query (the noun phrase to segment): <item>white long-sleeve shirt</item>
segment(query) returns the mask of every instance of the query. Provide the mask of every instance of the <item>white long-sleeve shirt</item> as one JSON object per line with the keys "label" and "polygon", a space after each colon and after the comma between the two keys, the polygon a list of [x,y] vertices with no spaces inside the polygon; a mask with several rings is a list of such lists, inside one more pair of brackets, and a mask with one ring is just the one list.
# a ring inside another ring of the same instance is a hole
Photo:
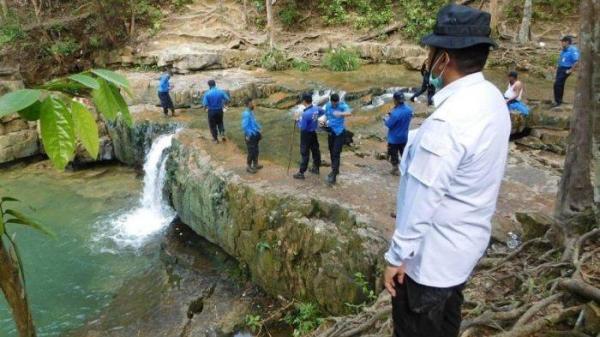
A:
{"label": "white long-sleeve shirt", "polygon": [[386,259],[392,265],[405,265],[407,275],[419,284],[442,288],[455,286],[465,282],[488,245],[491,233],[491,222],[505,168],[511,124],[508,110],[501,92],[483,77],[483,73],[475,73],[454,81],[436,94],[433,99],[436,110],[422,125],[415,135],[409,139],[400,167],[402,175],[397,196],[397,208],[396,227]]}

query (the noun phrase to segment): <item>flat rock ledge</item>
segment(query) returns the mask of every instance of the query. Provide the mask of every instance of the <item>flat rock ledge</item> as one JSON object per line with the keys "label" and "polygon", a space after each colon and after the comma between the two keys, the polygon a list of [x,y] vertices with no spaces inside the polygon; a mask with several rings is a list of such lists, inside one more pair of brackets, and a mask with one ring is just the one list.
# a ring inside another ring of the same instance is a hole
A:
{"label": "flat rock ledge", "polygon": [[203,237],[219,246],[248,269],[253,281],[270,294],[317,303],[327,312],[337,314],[348,312],[347,303],[362,303],[364,295],[356,283],[356,273],[362,273],[374,286],[384,249],[388,246],[383,233],[362,216],[336,202],[296,194],[255,181],[246,181],[238,175],[219,166],[201,146],[197,136],[190,130],[184,130],[175,137],[167,165],[167,178],[166,187],[172,203],[182,221]]}

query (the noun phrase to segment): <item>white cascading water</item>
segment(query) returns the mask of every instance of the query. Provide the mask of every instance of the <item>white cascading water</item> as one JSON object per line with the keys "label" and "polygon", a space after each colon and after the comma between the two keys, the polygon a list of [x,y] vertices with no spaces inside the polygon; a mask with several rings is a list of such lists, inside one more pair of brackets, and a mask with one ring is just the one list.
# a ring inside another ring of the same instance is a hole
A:
{"label": "white cascading water", "polygon": [[144,182],[143,193],[140,200],[140,205],[131,211],[121,215],[111,222],[112,232],[109,236],[116,244],[122,247],[127,246],[135,248],[140,248],[150,236],[166,228],[176,215],[174,211],[165,201],[163,195],[163,189],[166,172],[165,166],[168,156],[166,151],[171,145],[174,134],[160,136],[154,141],[146,157],[144,167]]}

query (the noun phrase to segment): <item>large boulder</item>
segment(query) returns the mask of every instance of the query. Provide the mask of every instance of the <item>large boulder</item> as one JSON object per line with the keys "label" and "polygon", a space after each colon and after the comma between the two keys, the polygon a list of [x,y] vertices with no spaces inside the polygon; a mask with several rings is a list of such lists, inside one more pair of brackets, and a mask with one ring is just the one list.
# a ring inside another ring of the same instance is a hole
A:
{"label": "large boulder", "polygon": [[38,154],[40,150],[37,131],[35,129],[27,129],[16,131],[2,135],[0,135],[0,164],[13,161],[19,159],[29,157]]}
{"label": "large boulder", "polygon": [[269,186],[263,183],[244,180],[234,173],[222,167],[205,151],[201,149],[200,141],[192,131],[184,130],[174,138],[167,166],[167,179],[166,186],[173,206],[183,222],[200,235],[219,246],[243,265],[247,266],[254,282],[273,295],[282,295],[306,301],[316,302],[327,312],[340,314],[348,310],[346,303],[362,303],[364,295],[354,279],[356,273],[361,272],[373,285],[387,243],[382,234],[362,216],[343,205],[331,200],[323,200]]}

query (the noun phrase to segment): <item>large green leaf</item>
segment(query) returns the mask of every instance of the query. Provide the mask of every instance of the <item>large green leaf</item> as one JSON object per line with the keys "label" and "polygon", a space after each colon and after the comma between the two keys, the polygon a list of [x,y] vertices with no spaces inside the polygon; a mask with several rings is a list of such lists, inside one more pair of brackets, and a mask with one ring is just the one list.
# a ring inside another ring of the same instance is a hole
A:
{"label": "large green leaf", "polygon": [[70,112],[61,100],[52,96],[50,96],[43,101],[40,119],[40,124],[42,140],[46,153],[57,169],[64,169],[70,160],[73,158],[75,149],[75,136],[73,119]]}
{"label": "large green leaf", "polygon": [[42,225],[38,222],[23,214],[15,210],[10,209],[5,211],[5,213],[13,217],[13,218],[6,221],[6,224],[17,224],[30,227],[39,231],[47,235],[54,237],[54,233],[49,230]]}
{"label": "large green leaf", "polygon": [[37,102],[41,94],[40,90],[27,89],[24,89],[11,92],[1,97],[0,98],[0,117],[22,110]]}
{"label": "large green leaf", "polygon": [[92,91],[92,98],[98,110],[110,121],[114,121],[118,113],[119,109],[119,105],[114,97],[113,92],[109,83],[102,79],[98,79],[99,84],[100,88]]}
{"label": "large green leaf", "polygon": [[97,80],[90,76],[82,74],[75,74],[70,76],[69,75],[69,79],[80,83],[92,89],[98,89],[101,87],[100,86]]}
{"label": "large green leaf", "polygon": [[91,112],[82,104],[76,101],[72,101],[71,110],[73,117],[74,124],[76,132],[83,145],[92,158],[97,158],[99,149],[99,139],[97,123]]}
{"label": "large green leaf", "polygon": [[36,101],[36,102],[28,107],[18,112],[20,116],[21,117],[26,120],[31,121],[37,121],[40,117],[41,108],[42,104],[40,101]]}
{"label": "large green leaf", "polygon": [[121,116],[125,121],[128,126],[131,126],[133,122],[131,116],[130,112],[127,105],[118,88],[112,85],[111,86],[111,91],[116,102],[119,108],[119,112],[121,113]]}
{"label": "large green leaf", "polygon": [[124,89],[131,97],[132,95],[130,88],[130,84],[127,78],[124,76],[109,70],[103,69],[93,69],[92,72],[98,76]]}

